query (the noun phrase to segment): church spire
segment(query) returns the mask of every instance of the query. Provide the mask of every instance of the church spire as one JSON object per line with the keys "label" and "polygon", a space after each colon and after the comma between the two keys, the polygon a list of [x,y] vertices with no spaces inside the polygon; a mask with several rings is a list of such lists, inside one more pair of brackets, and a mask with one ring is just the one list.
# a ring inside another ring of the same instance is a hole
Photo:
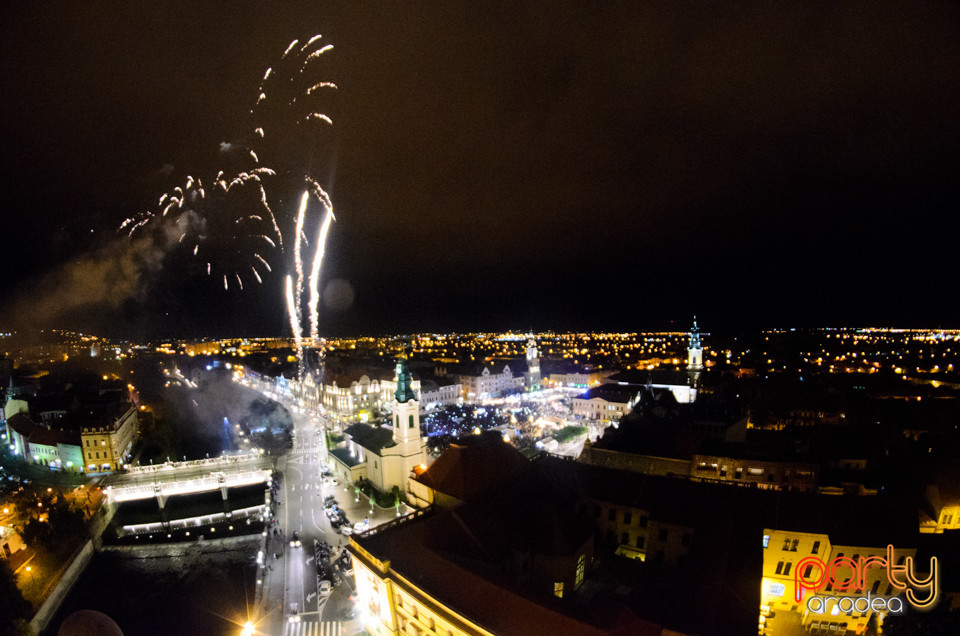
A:
{"label": "church spire", "polygon": [[408,368],[406,351],[404,351],[398,358],[396,369],[397,379],[397,388],[395,394],[396,400],[400,403],[405,403],[411,400],[416,400],[416,396],[412,388],[412,374]]}
{"label": "church spire", "polygon": [[700,333],[697,324],[696,316],[694,315],[689,337],[689,349],[702,349],[700,338]]}

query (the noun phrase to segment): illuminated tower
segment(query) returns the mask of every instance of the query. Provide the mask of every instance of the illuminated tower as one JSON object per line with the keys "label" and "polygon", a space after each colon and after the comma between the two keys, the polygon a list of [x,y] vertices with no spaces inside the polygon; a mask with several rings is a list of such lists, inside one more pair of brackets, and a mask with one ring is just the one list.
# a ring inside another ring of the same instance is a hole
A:
{"label": "illuminated tower", "polygon": [[532,337],[528,339],[526,346],[526,360],[527,364],[526,381],[526,386],[528,391],[535,391],[540,389],[541,385],[541,380],[538,353],[535,339]]}
{"label": "illuminated tower", "polygon": [[412,375],[407,364],[407,355],[402,353],[398,360],[396,368],[397,380],[397,387],[395,393],[395,401],[393,405],[394,425],[394,439],[400,444],[404,444],[411,440],[420,443],[420,424],[419,403],[412,388]]}
{"label": "illuminated tower", "polygon": [[690,382],[692,386],[696,387],[703,367],[703,348],[701,342],[700,335],[695,316],[694,316],[689,338],[687,371],[690,376]]}

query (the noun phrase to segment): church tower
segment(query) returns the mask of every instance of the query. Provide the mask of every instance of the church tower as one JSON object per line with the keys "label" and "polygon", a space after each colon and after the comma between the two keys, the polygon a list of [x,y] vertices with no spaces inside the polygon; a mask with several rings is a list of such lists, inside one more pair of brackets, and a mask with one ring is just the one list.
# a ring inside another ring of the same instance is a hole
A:
{"label": "church tower", "polygon": [[688,372],[692,386],[697,386],[700,374],[703,368],[703,348],[701,343],[700,334],[695,315],[689,336],[687,373]]}
{"label": "church tower", "polygon": [[[412,388],[412,375],[407,364],[407,358],[405,353],[399,357],[396,368],[397,380],[397,386],[393,408],[394,422],[393,420],[394,438],[397,443],[403,445],[412,440],[418,447],[421,441],[419,403]],[[408,455],[404,451],[402,455]]]}
{"label": "church tower", "polygon": [[541,389],[541,379],[537,345],[534,338],[530,337],[527,342],[526,347],[526,361],[527,365],[526,380],[526,386],[528,391],[535,391]]}

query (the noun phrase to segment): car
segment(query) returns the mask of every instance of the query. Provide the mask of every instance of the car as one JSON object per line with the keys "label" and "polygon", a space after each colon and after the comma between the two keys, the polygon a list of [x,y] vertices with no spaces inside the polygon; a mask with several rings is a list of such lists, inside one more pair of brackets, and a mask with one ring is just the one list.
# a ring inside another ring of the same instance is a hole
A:
{"label": "car", "polygon": [[353,527],[348,524],[346,524],[340,528],[341,533],[346,536],[349,536],[353,534]]}
{"label": "car", "polygon": [[320,597],[325,597],[329,596],[332,592],[332,583],[327,580],[321,580],[320,584],[318,588],[318,592]]}
{"label": "car", "polygon": [[290,546],[293,547],[301,547],[301,541],[297,532],[296,531],[291,535]]}
{"label": "car", "polygon": [[302,620],[299,614],[299,604],[295,602],[290,604],[290,614],[287,619],[289,623],[298,623]]}
{"label": "car", "polygon": [[366,531],[369,527],[369,523],[365,521],[363,522],[358,522],[353,525],[353,531],[356,533],[360,533]]}

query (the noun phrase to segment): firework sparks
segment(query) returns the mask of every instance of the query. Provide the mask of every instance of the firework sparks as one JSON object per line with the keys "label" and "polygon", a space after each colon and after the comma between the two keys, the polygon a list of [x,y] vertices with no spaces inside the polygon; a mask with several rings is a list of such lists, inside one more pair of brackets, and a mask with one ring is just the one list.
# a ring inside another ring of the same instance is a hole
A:
{"label": "firework sparks", "polygon": [[310,321],[310,337],[315,346],[319,341],[318,332],[318,306],[319,296],[318,287],[320,270],[325,250],[326,239],[333,216],[333,210],[328,208],[324,221],[320,229],[317,244],[316,251],[312,265],[309,283],[310,298],[309,299]]}
{"label": "firework sparks", "polygon": [[294,298],[293,283],[291,276],[287,274],[286,279],[286,289],[285,287],[287,305],[291,328],[293,332],[298,362],[298,377],[302,376],[302,355],[303,351],[302,342],[302,330],[300,322],[300,315],[297,307],[297,303]]}
{"label": "firework sparks", "polygon": [[268,272],[272,272],[272,270],[268,262],[260,255],[256,253],[255,252],[254,257],[261,262]]}
{"label": "firework sparks", "polygon": [[323,47],[315,51],[308,56],[305,61],[304,68],[306,65],[306,63],[319,57],[328,51],[333,49],[333,45],[326,45]]}
{"label": "firework sparks", "polygon": [[296,224],[296,240],[294,244],[294,261],[297,278],[296,285],[296,306],[297,316],[301,315],[301,302],[300,298],[302,294],[303,284],[303,268],[301,252],[301,239],[307,206],[308,198],[308,193],[304,192],[301,198]]}
{"label": "firework sparks", "polygon": [[310,95],[314,92],[322,88],[329,88],[338,89],[338,87],[335,83],[331,82],[320,82],[309,88],[306,92],[307,95]]}
{"label": "firework sparks", "polygon": [[310,38],[308,42],[301,48],[300,52],[302,53],[314,43],[322,37],[319,33]]}
{"label": "firework sparks", "polygon": [[[331,223],[336,220],[330,199],[316,181],[307,175],[308,189],[303,194],[296,217],[287,209],[278,217],[271,206],[273,179],[279,172],[267,166],[276,157],[286,158],[286,150],[266,144],[264,122],[277,121],[288,125],[316,120],[332,125],[332,119],[317,108],[301,109],[304,100],[310,103],[325,89],[337,90],[337,85],[329,81],[302,82],[295,78],[319,65],[315,61],[333,49],[333,45],[320,45],[321,35],[316,35],[303,42],[292,40],[281,57],[282,62],[265,69],[251,113],[258,119],[261,113],[267,117],[253,123],[244,143],[221,141],[220,151],[245,162],[248,168],[231,171],[218,170],[208,194],[200,178],[187,174],[178,186],[159,196],[155,209],[124,219],[119,228],[130,236],[148,232],[162,241],[166,235],[206,265],[207,276],[222,277],[225,291],[234,285],[242,289],[253,280],[263,285],[263,272],[273,272],[269,263],[275,260],[262,246],[283,252],[293,231],[295,275],[293,283],[294,307],[302,330],[306,328],[305,287],[309,282],[311,310],[310,334],[316,340],[317,322],[316,309],[320,271],[327,236]],[[323,205],[324,219],[317,218],[319,230],[308,224],[308,198],[312,195]],[[304,258],[308,243],[307,234],[318,231],[311,267],[305,267]],[[297,108],[297,116],[276,118],[278,109]],[[263,211],[253,215],[249,207],[257,198]],[[259,196],[245,193],[251,182],[255,183]],[[271,130],[271,140],[282,137]],[[284,173],[292,168],[288,165],[281,165]]]}
{"label": "firework sparks", "polygon": [[322,113],[315,112],[307,115],[305,120],[318,119],[324,121],[329,124],[333,124],[332,120],[326,115]]}

